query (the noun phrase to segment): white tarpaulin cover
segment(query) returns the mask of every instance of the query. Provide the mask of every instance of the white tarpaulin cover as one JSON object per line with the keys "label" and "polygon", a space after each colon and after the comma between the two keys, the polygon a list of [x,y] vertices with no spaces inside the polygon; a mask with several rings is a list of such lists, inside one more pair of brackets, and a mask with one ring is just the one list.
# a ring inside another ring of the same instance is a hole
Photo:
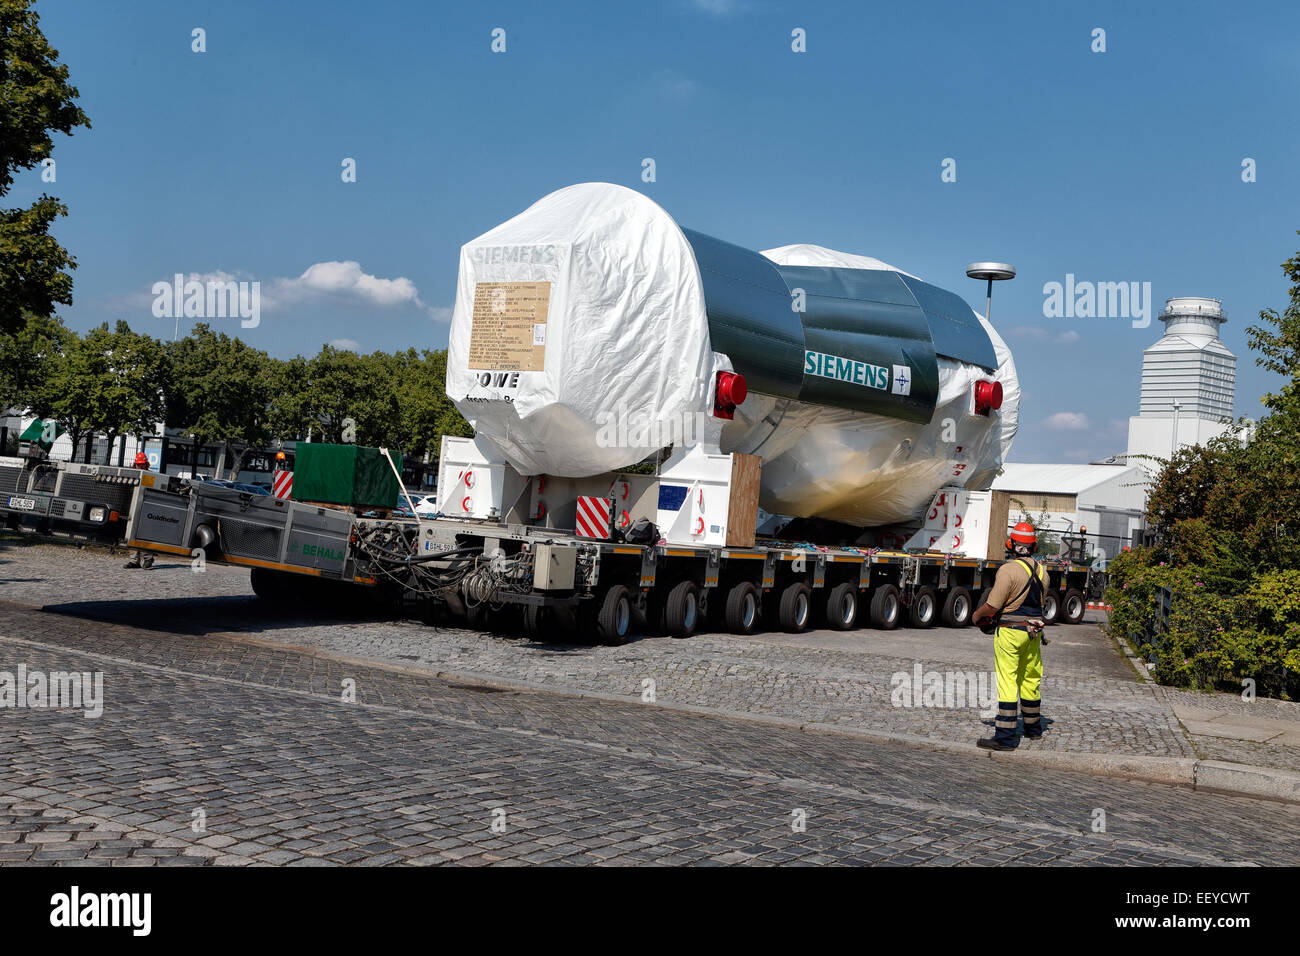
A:
{"label": "white tarpaulin cover", "polygon": [[[520,473],[580,477],[617,469],[642,460],[690,428],[711,409],[708,392],[714,366],[701,282],[691,247],[673,219],[654,202],[630,188],[590,182],[561,189],[463,247],[448,351],[447,393],[479,434],[492,440]],[[543,321],[538,321],[537,299],[549,293]]]}
{"label": "white tarpaulin cover", "polygon": [[[524,474],[584,477],[632,465],[669,443],[682,444],[683,433],[708,421],[715,442],[717,421],[710,416],[712,372],[731,365],[712,351],[703,287],[692,247],[674,220],[654,202],[626,187],[591,182],[559,190],[463,247],[448,353],[447,393],[479,434],[499,446],[513,467]],[[974,383],[990,375],[979,367],[939,356],[939,399],[929,425],[751,393],[721,434],[721,450],[754,453],[763,457],[761,505],[769,513],[825,517],[867,527],[916,519],[942,485],[988,488],[1016,432],[1019,387],[1009,349],[994,330],[979,318],[994,347],[1004,397],[1001,412],[987,418],[970,415]],[[798,244],[762,253],[777,264],[892,270],[879,260]]]}

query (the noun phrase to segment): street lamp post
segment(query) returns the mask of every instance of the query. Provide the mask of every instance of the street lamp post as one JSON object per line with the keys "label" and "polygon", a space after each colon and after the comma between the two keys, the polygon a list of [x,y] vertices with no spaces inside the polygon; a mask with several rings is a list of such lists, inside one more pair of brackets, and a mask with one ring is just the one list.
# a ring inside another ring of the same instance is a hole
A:
{"label": "street lamp post", "polygon": [[1006,263],[994,262],[975,262],[967,266],[966,273],[969,277],[976,279],[983,279],[987,281],[986,296],[986,321],[990,321],[991,313],[991,300],[993,281],[1011,280],[1016,274],[1014,267]]}

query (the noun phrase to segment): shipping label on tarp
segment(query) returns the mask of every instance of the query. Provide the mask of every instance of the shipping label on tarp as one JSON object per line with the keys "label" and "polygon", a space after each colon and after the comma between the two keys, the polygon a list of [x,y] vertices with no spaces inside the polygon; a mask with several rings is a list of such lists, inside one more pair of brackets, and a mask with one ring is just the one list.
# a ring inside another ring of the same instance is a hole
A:
{"label": "shipping label on tarp", "polygon": [[498,371],[544,371],[545,361],[546,326],[552,283],[544,281],[537,282],[516,281],[512,282],[478,282],[475,286],[468,364],[468,369]]}

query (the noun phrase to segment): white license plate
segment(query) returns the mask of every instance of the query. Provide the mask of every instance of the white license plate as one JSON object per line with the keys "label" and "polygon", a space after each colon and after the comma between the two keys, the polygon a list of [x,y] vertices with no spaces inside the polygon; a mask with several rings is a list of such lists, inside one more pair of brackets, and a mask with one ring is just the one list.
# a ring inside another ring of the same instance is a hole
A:
{"label": "white license plate", "polygon": [[12,496],[8,500],[8,507],[21,510],[35,510],[37,502],[33,499],[24,497]]}

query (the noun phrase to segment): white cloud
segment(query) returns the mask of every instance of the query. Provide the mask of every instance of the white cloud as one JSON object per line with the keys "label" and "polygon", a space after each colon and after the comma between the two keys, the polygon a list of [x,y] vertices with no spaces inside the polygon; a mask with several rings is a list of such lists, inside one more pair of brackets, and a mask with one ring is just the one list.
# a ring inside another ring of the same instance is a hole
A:
{"label": "white cloud", "polygon": [[1091,427],[1086,414],[1075,412],[1059,412],[1046,419],[1046,424],[1051,427],[1069,430],[1085,430]]}
{"label": "white cloud", "polygon": [[359,344],[354,340],[343,338],[330,340],[329,345],[334,348],[340,350],[346,350],[355,352],[359,352],[360,348]]}
{"label": "white cloud", "polygon": [[1056,342],[1062,344],[1070,344],[1077,343],[1080,339],[1079,333],[1071,330],[1059,334],[1056,338]]}
{"label": "white cloud", "polygon": [[298,278],[279,278],[271,280],[268,290],[264,291],[265,300],[277,306],[312,298],[333,297],[350,299],[381,308],[390,308],[410,305],[427,310],[414,283],[405,277],[383,278],[363,272],[357,261],[330,261],[312,264]]}

